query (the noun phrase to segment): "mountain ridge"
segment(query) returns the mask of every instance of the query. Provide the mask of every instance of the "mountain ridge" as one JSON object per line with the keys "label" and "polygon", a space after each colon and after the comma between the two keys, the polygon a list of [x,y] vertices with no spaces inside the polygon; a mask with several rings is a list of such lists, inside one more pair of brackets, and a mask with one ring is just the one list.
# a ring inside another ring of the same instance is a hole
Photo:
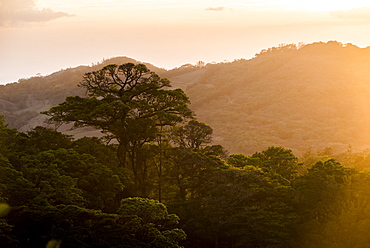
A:
{"label": "mountain ridge", "polygon": [[[182,88],[190,98],[192,108],[200,121],[207,122],[214,130],[214,143],[222,144],[231,153],[243,153],[248,154],[273,146],[284,146],[299,154],[310,148],[319,149],[331,147],[336,151],[345,151],[350,144],[355,150],[363,150],[370,147],[370,102],[369,98],[370,94],[370,48],[359,48],[353,45],[333,41],[325,43],[321,42],[304,45],[289,44],[263,50],[250,60],[241,59],[226,63],[186,65],[170,70],[161,69],[147,63],[148,68],[163,77],[169,78],[174,88]],[[84,90],[77,87],[84,73],[97,70],[108,64],[120,64],[129,62],[140,63],[125,56],[104,60],[102,64],[91,66],[81,66],[60,71],[44,77],[35,77],[0,87],[0,113],[4,114],[9,125],[24,131],[42,123],[43,117],[39,113],[63,101],[68,95],[84,95]],[[83,135],[84,133],[75,130],[73,134]]]}

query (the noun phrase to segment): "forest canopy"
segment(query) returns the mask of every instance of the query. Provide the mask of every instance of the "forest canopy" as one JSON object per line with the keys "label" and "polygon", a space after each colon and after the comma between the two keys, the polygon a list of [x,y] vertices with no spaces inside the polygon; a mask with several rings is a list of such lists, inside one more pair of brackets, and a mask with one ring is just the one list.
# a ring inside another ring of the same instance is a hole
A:
{"label": "forest canopy", "polygon": [[330,146],[316,152],[309,149],[300,157],[295,156],[292,150],[279,146],[272,146],[252,154],[230,154],[220,145],[212,143],[213,130],[211,126],[196,119],[188,107],[189,101],[183,90],[169,90],[170,82],[149,70],[145,65],[127,63],[122,65],[109,65],[100,70],[85,74],[80,86],[88,91],[86,96],[69,96],[65,101],[45,112],[54,123],[71,122],[77,127],[88,125],[103,131],[104,137],[85,137],[78,139],[50,128],[38,126],[26,132],[8,127],[3,117],[0,118],[0,244],[10,247],[47,247],[51,246],[70,247],[240,247],[303,247],[370,247],[370,239],[367,234],[370,227],[369,191],[370,187],[370,152],[356,153],[349,146],[346,152],[336,155]]}

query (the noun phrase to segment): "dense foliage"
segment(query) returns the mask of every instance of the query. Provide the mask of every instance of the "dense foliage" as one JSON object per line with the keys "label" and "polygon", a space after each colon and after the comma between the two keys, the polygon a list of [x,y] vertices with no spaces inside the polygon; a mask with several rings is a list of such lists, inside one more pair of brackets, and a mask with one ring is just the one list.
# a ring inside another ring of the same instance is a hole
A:
{"label": "dense foliage", "polygon": [[[187,247],[366,247],[370,245],[367,233],[370,228],[370,211],[368,207],[370,182],[370,174],[346,167],[325,155],[311,153],[301,160],[312,165],[308,167],[298,161],[291,151],[280,147],[273,147],[249,156],[238,154],[226,156],[220,147],[208,146],[204,142],[200,147],[184,145],[189,143],[176,142],[166,145],[162,152],[154,145],[148,146],[146,151],[150,154],[147,161],[150,172],[147,178],[148,198],[139,198],[134,195],[136,185],[132,181],[130,170],[120,167],[116,154],[117,145],[108,145],[96,138],[84,138],[77,140],[53,130],[39,127],[26,133],[7,128],[2,121],[0,131],[0,201],[0,243],[7,247],[45,247],[50,240],[61,241],[61,247],[177,247],[181,245]],[[347,157],[342,162],[369,166],[361,155],[347,153],[336,158]],[[191,128],[184,126],[174,131],[178,141],[182,136],[177,133]],[[162,158],[162,171],[160,175],[158,166]]]}
{"label": "dense foliage", "polygon": [[[369,153],[353,153],[350,148],[346,153],[334,155],[330,147],[316,153],[309,150],[299,159],[288,149],[281,147],[271,147],[251,155],[228,154],[221,145],[211,145],[212,127],[192,118],[187,109],[187,99],[182,92],[150,88],[145,98],[153,101],[137,101],[122,103],[119,98],[127,99],[127,94],[115,97],[90,94],[85,98],[69,98],[63,103],[48,112],[55,121],[79,121],[76,125],[85,124],[99,127],[110,137],[119,141],[109,144],[106,138],[76,138],[45,127],[37,127],[24,133],[7,127],[2,116],[0,120],[0,245],[6,247],[191,247],[197,248],[212,247],[290,247],[294,248],[333,247],[369,247],[370,213],[369,203],[370,176],[366,169],[370,166]],[[174,111],[157,113],[151,104],[165,106],[156,93],[180,96],[172,107],[181,107]],[[93,102],[98,109],[86,109],[83,104],[77,109],[70,102]],[[119,107],[123,107],[126,114],[119,122],[109,119],[121,114]],[[133,70],[138,69],[147,72],[145,68],[127,64]],[[122,143],[119,138],[131,137],[128,143]],[[124,126],[126,122],[135,123],[135,127]],[[145,116],[145,122],[138,121],[138,116]],[[117,70],[116,65],[102,70]],[[119,136],[129,128],[131,133]],[[103,78],[100,82],[112,82]]]}

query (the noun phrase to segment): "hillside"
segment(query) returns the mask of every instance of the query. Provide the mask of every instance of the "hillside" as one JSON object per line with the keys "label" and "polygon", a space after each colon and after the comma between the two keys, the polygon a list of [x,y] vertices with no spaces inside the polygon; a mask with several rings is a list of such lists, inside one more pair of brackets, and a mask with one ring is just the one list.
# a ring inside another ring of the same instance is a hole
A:
{"label": "hillside", "polygon": [[[31,129],[36,126],[41,125],[45,126],[45,116],[39,113],[49,109],[53,106],[55,106],[64,101],[67,96],[77,95],[81,96],[85,96],[85,90],[76,86],[82,79],[83,75],[88,72],[98,70],[109,64],[121,64],[130,62],[135,63],[140,63],[133,59],[125,57],[118,57],[110,59],[104,61],[100,64],[92,66],[80,66],[76,68],[71,68],[59,71],[47,76],[41,77],[34,77],[27,79],[21,79],[18,83],[14,83],[5,85],[0,85],[0,113],[4,114],[7,122],[11,128],[16,128],[21,131],[26,131]],[[69,131],[69,127],[62,127],[58,129],[80,137],[86,135],[99,135],[100,132],[90,128],[85,128],[78,130]],[[152,65],[145,63],[150,70],[160,72],[165,71]]]}
{"label": "hillside", "polygon": [[[150,69],[171,80],[173,86],[183,88],[192,102],[191,107],[195,112],[199,120],[208,123],[214,130],[214,143],[222,144],[231,153],[251,153],[272,146],[283,146],[292,150],[298,155],[304,152],[310,147],[315,150],[331,146],[336,152],[345,151],[350,144],[354,150],[363,150],[370,147],[370,71],[370,48],[359,48],[350,44],[344,45],[336,41],[326,43],[315,43],[298,47],[294,45],[281,46],[263,51],[250,60],[239,60],[231,63],[209,64],[202,66],[187,65],[168,71],[151,66]],[[0,86],[0,113],[5,114],[8,125],[24,131],[42,123],[43,117],[37,113],[63,101],[67,95],[84,95],[83,90],[76,87],[83,74],[89,71],[96,70],[107,64],[114,63],[118,64],[133,61],[127,58],[115,58],[93,67],[84,66],[63,70],[45,77],[36,77],[5,86]]]}
{"label": "hillside", "polygon": [[232,63],[208,65],[198,82],[188,86],[186,90],[192,101],[192,108],[197,114],[199,119],[211,125],[215,130],[216,141],[223,144],[234,153],[251,153],[256,150],[262,150],[269,146],[283,146],[292,149],[299,154],[311,147],[315,149],[322,149],[327,146],[331,147],[336,151],[345,151],[350,144],[354,150],[361,150],[369,147],[370,141],[370,121],[369,117],[370,105],[369,97],[370,93],[370,48],[362,49],[352,45],[343,45],[336,42],[308,44],[300,48],[290,45],[270,49],[262,52],[252,59],[236,61]]}

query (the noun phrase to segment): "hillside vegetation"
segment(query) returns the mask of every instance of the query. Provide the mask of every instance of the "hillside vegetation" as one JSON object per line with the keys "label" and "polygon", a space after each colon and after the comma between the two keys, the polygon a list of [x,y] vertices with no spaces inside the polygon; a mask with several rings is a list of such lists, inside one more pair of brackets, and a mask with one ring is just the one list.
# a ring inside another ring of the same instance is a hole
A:
{"label": "hillside vegetation", "polygon": [[[359,153],[355,149],[366,149],[368,133],[367,100],[367,50],[334,42],[313,44],[300,47],[289,45],[263,51],[253,59],[236,61],[231,63],[186,65],[169,71],[142,64],[124,57],[108,60],[99,65],[64,70],[48,76],[28,79],[1,88],[3,112],[7,114],[8,124],[0,113],[0,244],[9,248],[32,247],[102,247],[141,248],[145,247],[192,248],[266,247],[286,248],[341,247],[345,248],[370,247],[369,231],[370,227],[370,148]],[[73,136],[45,127],[32,125],[44,124],[43,119],[71,134],[69,127],[75,127]],[[104,137],[79,137],[87,134],[93,136],[100,131],[92,128],[102,129]],[[301,153],[298,158],[292,150],[275,144],[285,144]],[[214,137],[212,128],[202,120],[212,124],[218,133]],[[175,87],[181,87],[189,93],[193,105],[184,91]],[[170,88],[170,81],[164,77],[172,79],[175,90]],[[12,125],[28,130],[21,132]],[[257,147],[270,146],[258,151]]]}
{"label": "hillside vegetation", "polygon": [[274,145],[288,147],[297,152],[302,152],[309,148],[322,149],[327,146],[331,147],[335,150],[344,151],[349,145],[360,150],[366,148],[370,139],[370,124],[369,117],[370,103],[369,99],[370,91],[370,48],[362,49],[349,44],[345,45],[335,42],[316,43],[300,47],[290,45],[273,48],[263,51],[250,60],[241,60],[230,63],[208,65],[200,70],[203,72],[198,81],[186,87],[186,91],[192,102],[192,107],[201,121],[205,122],[214,128],[217,141],[222,144],[230,151],[240,153],[248,153]]}
{"label": "hillside vegetation", "polygon": [[[160,76],[169,78],[175,88],[181,87],[191,99],[191,107],[199,120],[208,124],[214,129],[214,142],[222,145],[231,153],[239,153],[250,154],[257,150],[262,150],[272,146],[281,146],[291,149],[297,154],[302,154],[310,147],[315,150],[331,147],[337,152],[345,151],[350,144],[354,150],[363,150],[369,147],[370,133],[369,126],[370,96],[370,48],[359,48],[350,44],[342,44],[334,41],[326,43],[315,43],[301,46],[286,45],[263,50],[251,60],[238,60],[230,63],[186,65],[168,71],[148,65],[151,70],[157,72]],[[0,113],[4,114],[9,126],[25,131],[43,123],[44,118],[39,113],[63,101],[67,95],[84,95],[84,91],[76,86],[86,72],[98,69],[108,64],[119,64],[133,60],[121,57],[104,61],[102,64],[91,67],[84,66],[68,69],[43,77],[35,77],[12,84],[0,87]]]}

